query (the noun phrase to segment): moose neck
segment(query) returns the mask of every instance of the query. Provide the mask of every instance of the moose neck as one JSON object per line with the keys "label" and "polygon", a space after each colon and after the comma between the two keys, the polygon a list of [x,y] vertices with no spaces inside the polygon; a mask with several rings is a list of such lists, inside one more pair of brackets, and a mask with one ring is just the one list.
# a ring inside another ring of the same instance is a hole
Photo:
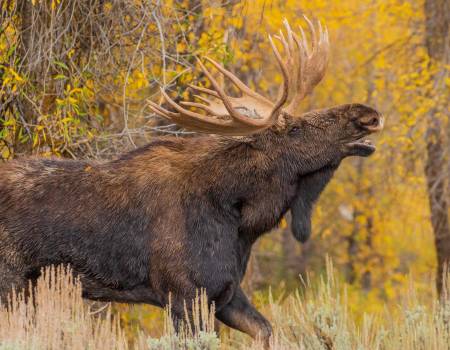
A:
{"label": "moose neck", "polygon": [[210,138],[216,142],[210,142],[211,148],[209,153],[199,160],[200,164],[197,166],[192,181],[201,181],[199,188],[211,195],[222,205],[227,205],[232,210],[239,210],[240,220],[240,232],[252,240],[276,226],[281,218],[290,207],[297,193],[301,177],[317,171],[332,164],[336,156],[323,151],[320,147],[306,146],[301,151],[288,149],[280,136],[269,130],[254,140],[245,141],[232,139]]}
{"label": "moose neck", "polygon": [[192,138],[165,137],[156,139],[148,145],[124,155],[116,161],[106,166],[109,171],[115,171],[130,187],[130,193],[136,193],[136,198],[143,201],[163,193],[172,201],[179,200],[184,203],[197,206],[211,205],[216,208],[221,208],[220,212],[234,219],[241,233],[252,240],[276,226],[282,216],[290,207],[297,193],[301,177],[315,172],[330,165],[336,157],[332,152],[334,147],[319,147],[310,140],[305,140],[304,147],[293,149],[283,137],[272,131],[267,131],[253,138],[243,139],[208,136],[200,136]]}

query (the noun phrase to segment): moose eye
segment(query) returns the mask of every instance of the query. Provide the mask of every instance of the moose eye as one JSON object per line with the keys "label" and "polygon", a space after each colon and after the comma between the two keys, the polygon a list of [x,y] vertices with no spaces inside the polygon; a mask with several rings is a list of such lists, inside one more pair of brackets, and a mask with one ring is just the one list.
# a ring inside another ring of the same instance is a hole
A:
{"label": "moose eye", "polygon": [[289,134],[298,134],[300,130],[301,129],[297,126],[293,126],[289,131]]}

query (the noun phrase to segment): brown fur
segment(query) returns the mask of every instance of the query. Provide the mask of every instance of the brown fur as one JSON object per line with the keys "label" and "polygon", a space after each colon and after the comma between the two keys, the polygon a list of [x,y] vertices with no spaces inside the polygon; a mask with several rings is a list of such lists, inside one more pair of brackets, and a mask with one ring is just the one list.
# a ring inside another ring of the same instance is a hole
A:
{"label": "brown fur", "polygon": [[309,235],[311,208],[343,158],[350,155],[368,156],[374,150],[353,142],[373,131],[368,123],[380,117],[376,111],[363,105],[346,105],[325,110],[308,113],[299,118],[285,117],[286,129],[273,129],[245,138],[231,138],[215,136],[201,136],[190,138],[162,137],[149,144],[109,162],[54,160],[34,158],[12,161],[0,167],[0,297],[4,300],[11,287],[25,287],[28,280],[36,280],[41,268],[51,264],[71,264],[73,269],[82,279],[84,296],[89,299],[128,302],[140,302],[163,306],[167,304],[171,292],[174,317],[183,318],[184,300],[195,297],[196,288],[206,288],[209,300],[216,303],[217,316],[223,323],[253,335],[270,336],[270,325],[250,304],[240,288],[252,245],[258,237],[275,226],[290,207],[296,208],[295,217],[299,224],[294,232],[300,241]]}

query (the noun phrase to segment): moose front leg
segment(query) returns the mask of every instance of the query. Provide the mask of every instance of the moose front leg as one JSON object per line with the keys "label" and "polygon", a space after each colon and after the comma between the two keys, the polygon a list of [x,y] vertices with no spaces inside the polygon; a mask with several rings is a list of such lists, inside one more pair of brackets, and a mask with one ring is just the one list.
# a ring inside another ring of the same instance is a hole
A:
{"label": "moose front leg", "polygon": [[239,287],[231,301],[216,313],[217,319],[230,327],[241,331],[256,339],[259,338],[264,342],[266,348],[269,348],[270,339],[272,332],[272,327],[268,321],[260,314],[250,302],[240,287]]}

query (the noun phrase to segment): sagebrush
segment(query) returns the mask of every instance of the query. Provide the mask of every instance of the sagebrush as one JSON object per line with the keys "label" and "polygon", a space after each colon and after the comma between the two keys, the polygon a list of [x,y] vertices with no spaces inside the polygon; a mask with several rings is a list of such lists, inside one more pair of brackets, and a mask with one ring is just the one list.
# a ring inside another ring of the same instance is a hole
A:
{"label": "sagebrush", "polygon": [[[113,313],[109,304],[96,313],[81,297],[81,285],[68,270],[61,268],[48,268],[38,281],[35,292],[26,303],[23,294],[12,294],[7,307],[0,308],[0,350],[53,349],[221,349],[263,349],[261,343],[237,332],[222,334],[220,338],[214,331],[214,319],[211,310],[205,302],[205,294],[201,292],[194,302],[195,320],[193,327],[184,327],[181,334],[176,334],[170,320],[169,310],[165,313],[164,334],[159,339],[152,338],[141,332],[131,338],[121,326],[119,315]],[[402,304],[378,314],[363,313],[361,317],[350,308],[346,286],[340,284],[332,266],[329,262],[327,272],[317,281],[306,281],[297,292],[282,300],[275,300],[271,295],[264,311],[274,324],[275,333],[271,343],[271,349],[334,350],[362,349],[379,350],[446,350],[450,341],[450,300],[444,297],[440,302],[431,288],[428,295],[418,295],[411,280],[411,287]]]}

